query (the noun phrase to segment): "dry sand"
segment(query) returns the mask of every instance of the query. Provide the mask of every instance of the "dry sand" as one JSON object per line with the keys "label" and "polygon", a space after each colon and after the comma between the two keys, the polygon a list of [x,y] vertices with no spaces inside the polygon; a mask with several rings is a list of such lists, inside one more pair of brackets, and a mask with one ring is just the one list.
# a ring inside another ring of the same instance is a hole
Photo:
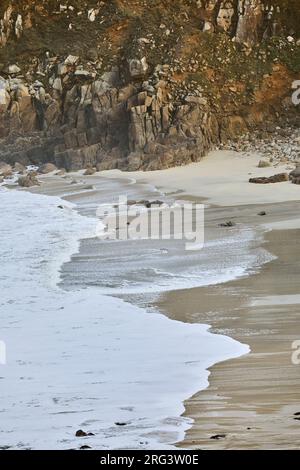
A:
{"label": "dry sand", "polygon": [[[167,192],[179,192],[183,195],[204,198],[211,204],[226,206],[257,204],[299,200],[299,188],[289,183],[290,182],[266,185],[248,184],[249,178],[259,176],[270,176],[278,173],[291,171],[295,166],[284,163],[275,167],[258,168],[259,155],[242,155],[236,152],[228,151],[213,151],[199,162],[187,166],[152,172],[137,172],[125,173],[125,177],[130,176],[138,180],[150,183]],[[101,173],[106,177],[124,177],[118,169]],[[278,184],[280,184],[280,191],[278,191]]]}

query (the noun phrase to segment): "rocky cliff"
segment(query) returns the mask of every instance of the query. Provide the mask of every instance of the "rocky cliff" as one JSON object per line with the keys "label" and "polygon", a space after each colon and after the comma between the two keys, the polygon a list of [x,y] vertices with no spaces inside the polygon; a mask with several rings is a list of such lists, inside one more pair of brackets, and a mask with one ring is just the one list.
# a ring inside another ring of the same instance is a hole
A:
{"label": "rocky cliff", "polygon": [[118,168],[128,170],[165,168],[198,160],[210,149],[229,139],[239,138],[244,132],[260,127],[264,131],[271,132],[275,122],[297,120],[298,111],[291,101],[291,84],[300,77],[300,11],[297,0],[37,0],[1,0],[0,9],[0,159],[10,163],[19,162],[23,164],[51,162],[70,171],[95,165],[99,169]]}

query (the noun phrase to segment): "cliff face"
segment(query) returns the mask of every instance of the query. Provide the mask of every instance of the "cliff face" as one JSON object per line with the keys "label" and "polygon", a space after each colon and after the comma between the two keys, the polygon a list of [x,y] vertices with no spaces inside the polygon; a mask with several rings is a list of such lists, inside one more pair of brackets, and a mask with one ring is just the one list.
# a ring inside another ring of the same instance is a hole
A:
{"label": "cliff face", "polygon": [[120,168],[127,170],[164,168],[197,160],[213,146],[240,135],[247,130],[261,126],[280,116],[290,119],[295,117],[298,109],[291,104],[291,83],[300,77],[300,12],[296,0],[91,0],[49,1],[1,0],[0,12],[0,159],[12,163],[18,161],[24,164],[50,161],[71,170],[97,165],[98,169]]}

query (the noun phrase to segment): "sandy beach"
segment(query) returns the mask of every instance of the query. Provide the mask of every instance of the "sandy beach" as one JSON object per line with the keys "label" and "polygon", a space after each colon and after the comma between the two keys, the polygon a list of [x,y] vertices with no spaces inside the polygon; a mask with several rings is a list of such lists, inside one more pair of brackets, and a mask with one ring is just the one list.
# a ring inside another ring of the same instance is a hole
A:
{"label": "sandy beach", "polygon": [[139,182],[146,182],[154,185],[163,191],[173,193],[177,195],[205,200],[211,205],[226,206],[232,206],[273,203],[298,200],[299,196],[298,188],[288,182],[280,184],[280,192],[277,185],[256,185],[248,183],[250,177],[270,176],[274,174],[293,170],[294,166],[288,163],[278,163],[274,166],[263,168],[258,168],[258,163],[261,158],[260,154],[243,154],[231,151],[213,151],[199,162],[185,166],[150,172],[129,172],[123,173],[118,170],[107,171],[102,173],[105,177],[133,177]]}
{"label": "sandy beach", "polygon": [[[269,176],[277,171],[287,171],[290,167],[285,164],[276,169],[272,168],[262,169],[257,168],[259,156],[255,155],[248,157],[216,151],[197,165],[135,176],[139,179],[149,181],[168,191],[182,191],[181,195],[204,199],[210,205],[206,210],[206,226],[210,227],[223,220],[229,220],[261,230],[265,230],[263,247],[276,258],[263,266],[258,272],[232,282],[211,286],[172,292],[162,295],[157,303],[158,309],[171,317],[182,321],[206,323],[212,325],[212,331],[228,335],[250,346],[251,353],[240,358],[218,364],[211,369],[210,386],[185,402],[185,415],[193,419],[194,424],[178,447],[199,449],[294,449],[299,447],[299,422],[296,415],[299,411],[300,375],[299,365],[292,363],[293,342],[300,339],[299,318],[300,301],[299,290],[299,214],[300,204],[298,187],[289,183],[262,186],[252,185],[247,182],[250,175]],[[261,211],[266,211],[265,217],[257,216]]]}
{"label": "sandy beach", "polygon": [[[231,338],[250,347],[251,352],[235,359],[219,362],[210,368],[209,387],[185,399],[183,418],[194,424],[188,426],[184,439],[176,444],[179,448],[206,449],[231,449],[294,448],[298,446],[298,421],[294,414],[299,412],[300,366],[292,364],[293,342],[300,339],[298,320],[300,298],[298,289],[299,269],[299,187],[288,183],[257,185],[248,183],[249,176],[267,176],[293,168],[286,163],[275,168],[257,168],[259,155],[244,156],[233,152],[213,152],[199,163],[163,171],[126,173],[115,170],[104,172],[91,176],[83,176],[83,172],[69,175],[65,178],[49,175],[41,177],[42,185],[31,189],[31,192],[61,197],[80,206],[80,214],[92,217],[97,203],[117,197],[122,190],[129,198],[162,196],[167,199],[205,202],[205,246],[200,258],[192,258],[178,245],[172,246],[165,261],[161,257],[163,244],[119,242],[118,248],[106,244],[104,252],[93,239],[82,240],[79,253],[63,266],[61,274],[62,287],[67,290],[78,286],[99,289],[152,312],[161,312],[169,318],[183,323],[211,325],[211,331]],[[162,441],[171,442],[172,434],[161,435]],[[230,220],[235,227],[225,228],[219,225]],[[166,279],[164,270],[171,270],[172,276]],[[140,263],[136,258],[137,253],[144,254]],[[200,270],[196,276],[188,274],[190,269],[195,272]],[[211,269],[201,274],[201,266]],[[152,284],[162,286],[159,290],[153,289]],[[78,180],[76,184],[70,185],[71,178]],[[120,287],[125,278],[126,289]],[[153,273],[153,265],[157,267],[157,273]]]}
{"label": "sandy beach", "polygon": [[[161,311],[175,318],[183,318],[189,322],[205,322],[211,324],[214,331],[228,335],[250,345],[251,353],[239,359],[218,364],[211,369],[210,387],[186,401],[186,415],[194,419],[194,424],[179,447],[211,449],[296,449],[299,444],[299,421],[294,418],[299,411],[300,373],[299,366],[292,364],[293,342],[299,340],[299,307],[300,299],[298,295],[299,257],[299,230],[270,231],[266,236],[265,248],[278,258],[262,267],[260,272],[240,280],[206,288],[186,290],[165,295],[158,304]],[[215,435],[223,436],[218,439],[210,439]]]}

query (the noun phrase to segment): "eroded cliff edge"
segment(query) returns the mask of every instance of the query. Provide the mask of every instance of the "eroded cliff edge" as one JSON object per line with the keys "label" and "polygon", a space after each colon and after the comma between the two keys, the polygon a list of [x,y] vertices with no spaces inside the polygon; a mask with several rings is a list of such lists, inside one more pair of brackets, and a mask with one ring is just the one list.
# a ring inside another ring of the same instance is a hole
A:
{"label": "eroded cliff edge", "polygon": [[297,122],[299,112],[291,100],[291,84],[300,77],[300,11],[297,0],[102,0],[45,1],[2,0],[0,7],[0,160],[21,164],[51,162],[70,171],[96,165],[98,169],[153,170],[197,161],[211,148],[226,140],[240,137],[243,133],[256,128],[268,133],[281,122]]}

